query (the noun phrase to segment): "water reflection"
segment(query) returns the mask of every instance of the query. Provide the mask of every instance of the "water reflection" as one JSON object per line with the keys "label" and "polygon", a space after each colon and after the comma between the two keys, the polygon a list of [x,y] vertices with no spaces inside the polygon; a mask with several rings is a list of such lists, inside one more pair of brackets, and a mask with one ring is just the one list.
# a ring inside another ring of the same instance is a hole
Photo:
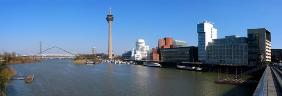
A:
{"label": "water reflection", "polygon": [[[209,73],[193,72],[184,70],[180,70],[168,68],[156,68],[148,67],[137,65],[124,65],[104,64],[100,64],[92,66],[71,64],[73,63],[69,60],[48,60],[37,64],[21,65],[11,65],[19,72],[30,73],[34,73],[36,77],[34,81],[31,85],[27,85],[22,81],[11,81],[8,88],[8,95],[11,96],[184,96],[215,96],[222,95],[236,86],[230,85],[218,85],[213,83],[216,78],[217,78],[215,73]],[[245,89],[241,88],[243,90]]]}

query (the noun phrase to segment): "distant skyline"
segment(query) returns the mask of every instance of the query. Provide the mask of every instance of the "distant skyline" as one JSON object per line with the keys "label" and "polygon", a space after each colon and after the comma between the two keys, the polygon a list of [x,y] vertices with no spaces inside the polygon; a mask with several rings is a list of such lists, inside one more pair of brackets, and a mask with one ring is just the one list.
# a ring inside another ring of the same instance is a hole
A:
{"label": "distant skyline", "polygon": [[282,48],[281,41],[282,31],[281,27],[282,15],[282,0],[194,0],[0,0],[0,7],[0,52],[6,51],[11,52],[16,52],[22,54],[35,54],[39,52],[39,45],[41,40],[44,49],[54,46],[58,46],[75,53],[91,53],[93,46],[98,53],[107,53],[107,25],[106,16],[110,7],[115,19],[113,23],[113,50],[115,54],[120,54],[135,47],[136,39],[143,38],[150,47],[156,47],[159,38],[170,37],[188,42],[188,45],[197,46],[197,24],[205,20],[213,22],[218,31],[219,39],[229,35],[234,35],[246,37],[247,29],[258,28],[266,28],[272,33],[272,48]]}

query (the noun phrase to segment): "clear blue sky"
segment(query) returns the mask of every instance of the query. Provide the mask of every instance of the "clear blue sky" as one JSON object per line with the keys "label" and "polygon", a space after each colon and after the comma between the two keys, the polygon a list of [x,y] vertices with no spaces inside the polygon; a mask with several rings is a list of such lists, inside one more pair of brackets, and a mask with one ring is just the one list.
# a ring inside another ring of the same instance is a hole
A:
{"label": "clear blue sky", "polygon": [[246,30],[249,28],[257,28],[264,27],[271,31],[272,35],[272,42],[273,48],[282,48],[281,42],[282,30],[281,21],[282,23],[282,0],[0,0],[0,52],[7,51],[14,51],[23,54],[33,54],[38,52],[39,48],[39,42],[42,41],[44,48],[50,47],[56,45],[76,53],[84,53],[91,52],[91,47],[96,47],[98,52],[106,52],[107,48],[107,24],[105,17],[110,6],[112,8],[115,19],[113,25],[113,41],[114,53],[120,54],[125,51],[135,47],[135,41],[139,38],[144,38],[146,42],[151,47],[156,47],[158,39],[167,36],[186,41],[191,45],[197,46],[197,41],[196,24],[204,20],[212,21],[218,29],[218,34],[220,38],[226,35],[231,35],[246,36]]}

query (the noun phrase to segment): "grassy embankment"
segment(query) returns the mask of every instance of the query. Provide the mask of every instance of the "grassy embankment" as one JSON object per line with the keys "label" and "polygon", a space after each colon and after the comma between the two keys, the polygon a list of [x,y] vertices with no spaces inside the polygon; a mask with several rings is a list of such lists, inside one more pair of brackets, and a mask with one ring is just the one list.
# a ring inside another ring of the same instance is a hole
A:
{"label": "grassy embankment", "polygon": [[75,64],[86,64],[87,59],[74,59],[73,62]]}
{"label": "grassy embankment", "polygon": [[94,55],[78,55],[80,56],[76,56],[73,61],[74,64],[86,64],[87,61],[92,61],[96,64],[100,63],[100,61],[98,57]]}
{"label": "grassy embankment", "polygon": [[40,58],[38,58],[31,56],[20,56],[15,54],[17,53],[11,52],[13,53],[3,52],[5,53],[0,53],[0,58],[2,61],[3,62],[6,64],[22,64],[31,63],[35,62],[40,61]]}
{"label": "grassy embankment", "polygon": [[13,69],[13,68],[7,65],[12,64],[19,64],[32,63],[38,61],[38,60],[32,57],[24,56],[18,56],[14,53],[10,53],[4,52],[6,53],[0,54],[0,96],[6,96],[7,89],[6,89],[10,79],[14,76],[16,75],[16,70]]}
{"label": "grassy embankment", "polygon": [[0,96],[6,96],[7,88],[6,90],[9,81],[12,77],[16,75],[16,71],[11,67],[10,67],[5,64],[1,64],[0,67]]}
{"label": "grassy embankment", "polygon": [[18,57],[12,57],[8,59],[6,59],[6,63],[9,64],[24,64],[33,63],[38,61],[40,60],[32,57],[24,57],[20,56]]}

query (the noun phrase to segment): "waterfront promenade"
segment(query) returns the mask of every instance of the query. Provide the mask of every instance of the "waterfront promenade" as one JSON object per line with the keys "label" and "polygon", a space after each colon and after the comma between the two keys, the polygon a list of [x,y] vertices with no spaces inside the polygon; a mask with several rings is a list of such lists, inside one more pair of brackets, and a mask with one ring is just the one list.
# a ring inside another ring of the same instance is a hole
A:
{"label": "waterfront promenade", "polygon": [[261,78],[259,83],[253,95],[256,96],[281,96],[282,94],[282,72],[281,67],[277,66],[267,66],[267,67],[264,72],[262,77]]}

